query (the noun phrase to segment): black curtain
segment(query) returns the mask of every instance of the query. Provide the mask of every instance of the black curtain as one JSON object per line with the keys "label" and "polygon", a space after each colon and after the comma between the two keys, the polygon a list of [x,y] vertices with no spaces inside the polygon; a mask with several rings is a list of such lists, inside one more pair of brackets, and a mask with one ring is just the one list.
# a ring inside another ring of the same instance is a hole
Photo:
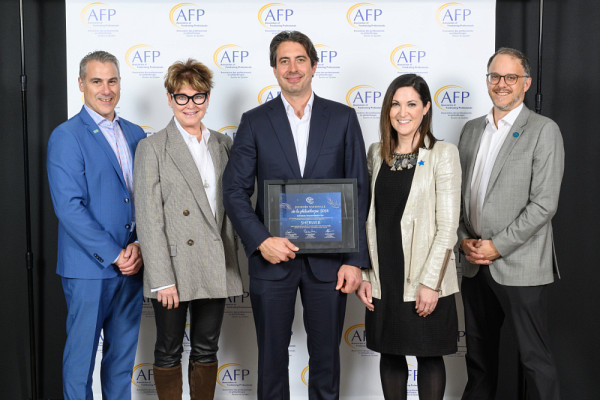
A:
{"label": "black curtain", "polygon": [[[600,195],[600,136],[594,123],[600,110],[599,90],[600,54],[600,3],[596,0],[544,0],[544,26],[542,86],[543,100],[542,114],[554,119],[561,128],[566,152],[566,162],[558,212],[553,221],[556,248],[562,279],[551,286],[550,319],[552,345],[558,366],[562,399],[597,399],[600,394],[600,345],[598,339],[600,328],[600,313],[596,308],[600,303],[600,294],[596,287],[600,279],[600,264],[595,253],[600,239],[598,199]],[[499,1],[497,6],[496,45],[520,48],[531,58],[535,84],[537,76],[537,41],[539,0],[523,1]],[[526,103],[533,110],[537,87],[534,83],[526,98]],[[504,368],[505,375],[511,375],[510,370]],[[515,397],[498,397],[502,399],[511,399]]]}
{"label": "black curtain", "polygon": [[[597,0],[545,0],[543,63],[543,114],[555,120],[562,129],[566,150],[566,167],[558,213],[554,219],[555,238],[562,279],[551,287],[551,344],[557,360],[563,399],[596,399],[600,391],[600,346],[598,336],[600,329],[600,295],[597,287],[600,282],[600,264],[595,251],[600,245],[600,212],[596,203],[600,196],[600,133],[594,124],[600,112],[600,51],[600,8]],[[52,209],[45,170],[45,151],[48,138],[53,128],[68,118],[66,92],[65,4],[61,0],[24,0],[27,73],[28,77],[29,143],[31,176],[33,245],[36,289],[36,329],[38,348],[39,397],[45,399],[62,399],[61,363],[65,334],[65,303],[59,279],[55,273],[57,222]],[[0,342],[2,349],[0,384],[3,399],[27,399],[29,395],[27,296],[25,257],[24,203],[21,110],[20,103],[19,0],[0,0],[0,108],[2,116],[0,188],[2,275],[0,290],[2,304],[0,308]],[[498,0],[497,5],[496,46],[508,46],[522,49],[531,59],[535,82],[537,72],[538,0]],[[511,332],[506,332],[501,387],[497,399],[516,399],[515,353],[510,338]],[[534,108],[535,83],[526,97],[527,106]],[[97,48],[90,42],[90,51]]]}

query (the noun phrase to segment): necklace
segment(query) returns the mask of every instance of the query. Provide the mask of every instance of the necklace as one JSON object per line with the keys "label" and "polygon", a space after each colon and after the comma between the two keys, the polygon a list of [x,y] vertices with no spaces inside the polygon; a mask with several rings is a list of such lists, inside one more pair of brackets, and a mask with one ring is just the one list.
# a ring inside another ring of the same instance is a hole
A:
{"label": "necklace", "polygon": [[390,169],[393,171],[399,171],[405,169],[410,169],[414,167],[417,162],[418,152],[414,152],[406,154],[394,153],[392,155],[392,165]]}

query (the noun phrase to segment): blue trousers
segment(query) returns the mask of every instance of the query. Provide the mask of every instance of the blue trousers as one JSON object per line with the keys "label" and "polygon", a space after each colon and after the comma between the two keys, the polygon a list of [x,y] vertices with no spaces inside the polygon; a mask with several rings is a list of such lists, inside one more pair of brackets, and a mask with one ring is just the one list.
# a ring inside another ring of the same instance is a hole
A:
{"label": "blue trousers", "polygon": [[137,345],[142,305],[142,273],[132,276],[119,276],[109,279],[87,279],[61,278],[68,310],[66,327],[67,338],[63,355],[63,392],[65,400],[93,400],[92,387],[92,377],[100,334],[103,329],[103,340],[101,370],[101,380],[103,400],[127,400],[131,398],[131,381]]}

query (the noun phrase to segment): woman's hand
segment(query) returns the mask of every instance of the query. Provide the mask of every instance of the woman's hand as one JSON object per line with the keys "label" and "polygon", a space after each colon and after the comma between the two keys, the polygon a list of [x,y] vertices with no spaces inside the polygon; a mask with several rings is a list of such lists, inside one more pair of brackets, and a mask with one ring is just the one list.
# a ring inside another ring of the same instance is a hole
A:
{"label": "woman's hand", "polygon": [[423,317],[427,316],[433,312],[437,304],[439,297],[439,293],[436,291],[421,284],[417,292],[416,301],[416,311],[419,316]]}
{"label": "woman's hand", "polygon": [[162,302],[163,307],[166,307],[167,309],[178,308],[179,304],[179,299],[177,290],[175,285],[167,288],[157,291],[157,298],[158,302]]}
{"label": "woman's hand", "polygon": [[356,289],[356,294],[359,299],[370,311],[374,311],[374,306],[372,303],[372,288],[370,282],[366,281],[362,281],[357,290]]}

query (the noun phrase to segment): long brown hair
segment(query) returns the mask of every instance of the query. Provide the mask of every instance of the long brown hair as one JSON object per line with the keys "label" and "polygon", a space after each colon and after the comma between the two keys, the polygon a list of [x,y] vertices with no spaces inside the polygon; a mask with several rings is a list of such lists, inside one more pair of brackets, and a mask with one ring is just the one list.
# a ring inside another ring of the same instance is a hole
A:
{"label": "long brown hair", "polygon": [[[431,105],[431,96],[429,88],[425,80],[421,77],[415,74],[404,74],[394,79],[389,86],[385,94],[381,110],[380,121],[380,145],[381,158],[391,165],[392,155],[398,144],[397,134],[390,121],[390,111],[392,104],[393,96],[399,88],[406,87],[412,87],[419,95],[424,106],[429,102]],[[430,106],[428,111],[424,116],[418,131],[418,137],[417,148],[425,148],[425,137],[427,136],[429,140],[429,145],[428,150],[432,148],[437,140],[433,135],[431,130],[432,120],[432,107]]]}

